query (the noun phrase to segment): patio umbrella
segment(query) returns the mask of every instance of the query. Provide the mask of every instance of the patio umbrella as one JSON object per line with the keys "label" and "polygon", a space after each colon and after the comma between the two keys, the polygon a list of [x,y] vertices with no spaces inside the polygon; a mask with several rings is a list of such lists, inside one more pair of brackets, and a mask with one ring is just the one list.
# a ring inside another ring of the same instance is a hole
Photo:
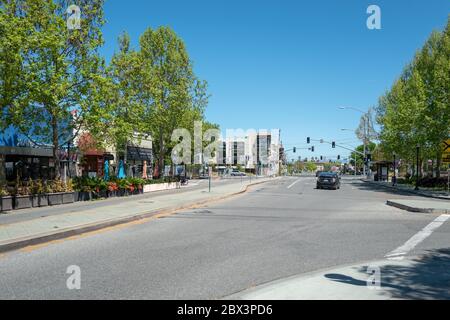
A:
{"label": "patio umbrella", "polygon": [[109,168],[110,168],[109,164],[109,160],[105,160],[104,169],[104,180],[107,181],[109,180]]}
{"label": "patio umbrella", "polygon": [[125,172],[124,164],[123,160],[120,160],[119,163],[119,167],[118,178],[120,179],[124,179],[126,177]]}
{"label": "patio umbrella", "polygon": [[148,179],[147,170],[147,161],[144,161],[143,164],[143,171],[142,178],[144,179]]}

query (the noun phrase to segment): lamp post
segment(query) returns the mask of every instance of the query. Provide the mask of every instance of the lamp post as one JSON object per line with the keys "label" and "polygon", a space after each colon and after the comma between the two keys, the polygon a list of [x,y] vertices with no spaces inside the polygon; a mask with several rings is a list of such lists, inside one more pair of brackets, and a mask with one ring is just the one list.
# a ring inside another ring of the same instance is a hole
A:
{"label": "lamp post", "polygon": [[366,163],[367,159],[367,146],[369,126],[369,116],[368,112],[354,107],[339,107],[339,109],[344,110],[353,110],[359,112],[363,114],[364,130],[363,142],[364,148],[364,160],[363,171],[363,175],[366,176],[367,168],[367,164],[369,163]]}
{"label": "lamp post", "polygon": [[416,149],[416,183],[415,190],[419,190],[419,162],[420,150],[420,146],[421,145],[417,144]]}

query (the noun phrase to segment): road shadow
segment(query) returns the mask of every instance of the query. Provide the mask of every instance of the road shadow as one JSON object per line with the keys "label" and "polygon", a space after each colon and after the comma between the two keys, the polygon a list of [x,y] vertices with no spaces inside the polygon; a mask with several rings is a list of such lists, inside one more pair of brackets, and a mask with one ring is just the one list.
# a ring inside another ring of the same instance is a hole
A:
{"label": "road shadow", "polygon": [[350,184],[354,187],[362,191],[367,191],[383,193],[395,195],[414,197],[425,197],[422,195],[413,193],[413,192],[397,189],[395,189],[379,185],[377,185],[360,181],[361,182],[350,182],[346,184]]}
{"label": "road shadow", "polygon": [[[430,250],[422,257],[414,259],[411,264],[405,265],[386,264],[381,267],[381,286],[384,292],[388,293],[394,299],[421,300],[450,300],[450,247],[445,249]],[[329,280],[356,286],[366,286],[366,282],[352,277],[340,274],[328,274],[324,276]],[[358,272],[362,274],[362,279],[368,278],[367,270],[369,266],[365,266],[358,269]]]}

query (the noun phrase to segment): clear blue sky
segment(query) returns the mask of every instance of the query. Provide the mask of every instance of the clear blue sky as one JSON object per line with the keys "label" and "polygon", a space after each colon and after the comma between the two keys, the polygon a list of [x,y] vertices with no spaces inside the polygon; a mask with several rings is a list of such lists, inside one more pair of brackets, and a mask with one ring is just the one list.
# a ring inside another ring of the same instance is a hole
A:
{"label": "clear blue sky", "polygon": [[[352,106],[365,109],[376,104],[380,95],[386,91],[434,29],[441,29],[445,26],[450,9],[450,0],[413,1],[409,0],[347,0],[321,1],[279,0],[275,1],[253,0],[170,0],[164,1],[130,0],[125,1],[108,0],[105,9],[107,23],[104,28],[105,45],[102,51],[108,61],[117,46],[117,38],[122,31],[128,30],[136,46],[140,35],[147,27],[170,26],[184,39],[198,76],[208,81],[211,98],[207,113],[208,120],[218,123],[223,128],[264,129],[281,128],[283,143],[289,148],[295,145],[300,148],[305,145],[307,136],[347,142],[351,145],[358,145],[353,132],[341,132],[341,128],[357,128],[360,115],[355,112],[338,110],[337,106]],[[380,5],[382,12],[382,30],[368,30],[366,26],[366,8],[372,4]],[[332,150],[329,146],[316,145],[316,156],[348,155],[347,151]],[[314,154],[303,151],[295,156],[309,157]]]}

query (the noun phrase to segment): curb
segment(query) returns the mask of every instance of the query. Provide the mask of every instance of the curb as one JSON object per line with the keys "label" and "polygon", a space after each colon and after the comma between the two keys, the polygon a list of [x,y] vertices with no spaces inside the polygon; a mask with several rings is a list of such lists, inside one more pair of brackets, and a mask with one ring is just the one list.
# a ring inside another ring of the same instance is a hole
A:
{"label": "curb", "polygon": [[386,185],[378,184],[371,181],[367,181],[363,179],[360,179],[360,181],[371,185],[376,186],[387,189],[394,190],[401,192],[405,192],[411,194],[424,197],[429,198],[444,200],[450,201],[450,199],[449,197],[437,196],[421,193],[420,191],[418,192],[414,190],[403,189],[399,189],[395,187]]}
{"label": "curb", "polygon": [[395,207],[399,209],[405,210],[411,212],[417,213],[436,214],[449,214],[450,210],[444,209],[425,208],[421,208],[413,207],[395,202],[396,201],[390,201],[388,200],[386,204],[389,206]]}
{"label": "curb", "polygon": [[251,187],[271,181],[270,179],[265,181],[256,182],[246,186],[239,191],[224,195],[202,200],[177,207],[170,207],[145,213],[135,215],[128,217],[108,220],[80,226],[55,232],[42,234],[29,237],[16,239],[12,241],[0,244],[0,254],[18,250],[27,247],[42,244],[53,241],[60,240],[88,233],[99,230],[126,224],[133,222],[156,217],[163,215],[168,215],[173,214],[181,210],[185,210],[213,202],[224,200],[247,192],[250,186]]}

